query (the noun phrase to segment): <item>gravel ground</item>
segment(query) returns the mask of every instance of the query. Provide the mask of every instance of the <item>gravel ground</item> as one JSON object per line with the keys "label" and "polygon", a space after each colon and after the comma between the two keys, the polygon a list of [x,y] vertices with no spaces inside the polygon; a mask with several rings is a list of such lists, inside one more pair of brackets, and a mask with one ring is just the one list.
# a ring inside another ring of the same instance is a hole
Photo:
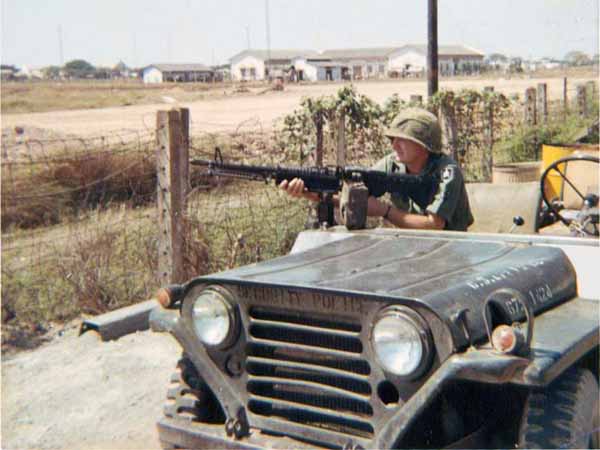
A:
{"label": "gravel ground", "polygon": [[179,355],[180,347],[170,335],[153,333],[149,331],[136,333],[111,342],[101,342],[90,332],[78,338],[76,327],[72,328],[40,348],[2,357],[2,404],[1,447],[5,449],[160,449],[155,424],[161,414],[168,381]]}

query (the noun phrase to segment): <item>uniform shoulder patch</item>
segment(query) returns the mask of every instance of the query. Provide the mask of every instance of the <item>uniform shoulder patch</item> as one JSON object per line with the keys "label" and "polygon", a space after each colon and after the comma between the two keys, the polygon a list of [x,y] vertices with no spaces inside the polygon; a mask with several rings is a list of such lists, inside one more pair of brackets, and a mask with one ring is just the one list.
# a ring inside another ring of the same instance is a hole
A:
{"label": "uniform shoulder patch", "polygon": [[441,177],[442,181],[446,182],[452,180],[454,177],[454,168],[451,166],[447,166],[442,170]]}

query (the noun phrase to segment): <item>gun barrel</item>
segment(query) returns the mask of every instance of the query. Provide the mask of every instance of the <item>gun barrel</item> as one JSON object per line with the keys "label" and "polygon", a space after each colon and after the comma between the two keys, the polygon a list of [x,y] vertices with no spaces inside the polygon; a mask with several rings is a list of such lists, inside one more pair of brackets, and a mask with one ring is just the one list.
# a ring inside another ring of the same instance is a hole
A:
{"label": "gun barrel", "polygon": [[285,180],[289,181],[295,178],[299,178],[303,180],[306,188],[310,191],[324,193],[335,193],[340,191],[344,181],[363,182],[372,196],[379,197],[387,192],[392,193],[399,193],[403,192],[408,194],[426,189],[428,191],[432,189],[431,182],[425,182],[428,177],[406,174],[390,174],[380,171],[358,167],[293,167],[265,166],[227,163],[215,158],[214,160],[194,159],[189,164],[207,167],[210,175],[223,176],[254,180],[274,181],[278,184]]}

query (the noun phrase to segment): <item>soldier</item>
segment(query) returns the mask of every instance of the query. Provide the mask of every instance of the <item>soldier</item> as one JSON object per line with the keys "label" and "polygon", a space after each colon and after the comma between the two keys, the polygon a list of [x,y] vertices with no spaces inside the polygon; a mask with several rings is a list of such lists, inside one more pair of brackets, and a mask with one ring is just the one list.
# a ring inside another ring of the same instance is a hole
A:
{"label": "soldier", "polygon": [[[435,115],[421,108],[409,108],[400,112],[385,133],[391,142],[394,151],[376,163],[372,168],[389,173],[425,174],[434,177],[438,186],[436,190],[411,197],[403,194],[391,194],[391,205],[373,197],[368,198],[368,216],[382,217],[398,227],[418,229],[441,229],[459,231],[466,231],[473,221],[463,177],[457,163],[452,158],[441,153],[441,128]],[[318,195],[307,191],[301,178],[289,181],[283,181],[279,187],[293,197],[303,197],[318,202]],[[338,204],[338,199],[334,197],[334,202]]]}

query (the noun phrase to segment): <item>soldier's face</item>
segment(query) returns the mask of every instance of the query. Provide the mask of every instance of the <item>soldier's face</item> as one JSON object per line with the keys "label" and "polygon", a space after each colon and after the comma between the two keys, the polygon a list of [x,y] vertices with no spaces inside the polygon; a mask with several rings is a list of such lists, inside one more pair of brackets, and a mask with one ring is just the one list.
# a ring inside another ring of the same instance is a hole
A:
{"label": "soldier's face", "polygon": [[394,137],[392,141],[392,146],[396,154],[396,161],[409,165],[420,162],[427,159],[428,154],[427,150],[420,145],[412,141],[398,137]]}

